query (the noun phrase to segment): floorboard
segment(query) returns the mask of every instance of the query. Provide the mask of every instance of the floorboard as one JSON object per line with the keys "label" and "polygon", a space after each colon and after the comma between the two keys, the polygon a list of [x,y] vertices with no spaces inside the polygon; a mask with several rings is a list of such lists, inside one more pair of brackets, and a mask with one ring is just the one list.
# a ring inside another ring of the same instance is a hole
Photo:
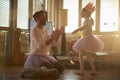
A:
{"label": "floorboard", "polygon": [[20,75],[20,70],[23,68],[20,66],[13,66],[15,67],[11,66],[13,67],[1,67],[0,70],[0,80],[120,80],[120,69],[114,68],[112,69],[108,68],[110,69],[98,70],[97,69],[98,73],[98,74],[94,76],[90,75],[89,72],[91,71],[87,70],[85,74],[86,75],[77,75],[76,72],[79,72],[79,69],[65,69],[65,70],[62,75],[61,73],[59,78],[54,78],[56,79],[52,78],[50,79],[46,78],[42,79],[42,78],[33,79],[29,78],[21,78]]}

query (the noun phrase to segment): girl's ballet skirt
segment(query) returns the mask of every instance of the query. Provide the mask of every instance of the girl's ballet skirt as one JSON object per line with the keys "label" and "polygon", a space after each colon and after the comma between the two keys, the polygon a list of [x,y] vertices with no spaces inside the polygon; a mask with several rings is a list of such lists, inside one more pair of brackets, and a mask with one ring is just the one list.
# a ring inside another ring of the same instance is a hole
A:
{"label": "girl's ballet skirt", "polygon": [[94,35],[89,35],[91,36],[84,36],[77,40],[73,46],[73,50],[79,52],[83,52],[81,51],[88,52],[94,52],[101,51],[103,49],[104,45],[103,41]]}

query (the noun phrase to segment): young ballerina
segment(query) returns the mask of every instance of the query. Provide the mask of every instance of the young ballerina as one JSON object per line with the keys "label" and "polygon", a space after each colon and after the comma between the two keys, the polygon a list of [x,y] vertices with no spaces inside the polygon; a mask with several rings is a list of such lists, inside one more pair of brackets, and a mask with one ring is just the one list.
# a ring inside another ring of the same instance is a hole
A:
{"label": "young ballerina", "polygon": [[95,65],[93,60],[92,55],[93,54],[97,51],[102,50],[104,46],[104,44],[99,38],[94,35],[93,35],[92,31],[92,27],[94,24],[94,22],[92,18],[91,19],[91,15],[95,10],[95,6],[93,6],[93,3],[89,2],[91,3],[89,3],[82,9],[81,13],[81,17],[85,19],[83,25],[84,26],[82,26],[78,29],[77,29],[71,33],[74,33],[72,34],[79,32],[77,31],[82,31],[83,36],[79,39],[78,39],[74,45],[73,46],[73,50],[77,52],[79,52],[79,57],[80,67],[80,71],[81,72],[77,73],[83,75],[85,72],[84,67],[84,63],[83,56],[86,56],[90,64],[92,71],[89,73],[92,75],[96,75],[97,73],[96,68],[95,70]]}

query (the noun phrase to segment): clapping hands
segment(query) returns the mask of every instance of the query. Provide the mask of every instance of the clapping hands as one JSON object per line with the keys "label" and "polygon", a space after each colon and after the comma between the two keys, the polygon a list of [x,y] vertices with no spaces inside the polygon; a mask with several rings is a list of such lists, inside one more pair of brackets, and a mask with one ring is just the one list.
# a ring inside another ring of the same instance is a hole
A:
{"label": "clapping hands", "polygon": [[64,31],[64,27],[61,27],[60,30],[58,29],[55,30],[52,35],[52,39],[55,41],[57,41],[61,35],[62,35]]}

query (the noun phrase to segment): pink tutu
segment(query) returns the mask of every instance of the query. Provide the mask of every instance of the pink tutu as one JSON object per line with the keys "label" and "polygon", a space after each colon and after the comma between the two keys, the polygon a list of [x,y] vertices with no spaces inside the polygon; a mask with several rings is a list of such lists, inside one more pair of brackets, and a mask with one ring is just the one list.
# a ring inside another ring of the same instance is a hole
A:
{"label": "pink tutu", "polygon": [[77,40],[77,41],[73,46],[73,50],[77,51],[78,52],[84,51],[87,52],[94,52],[102,50],[104,46],[104,43],[101,41],[103,40],[101,40],[97,37],[93,35],[89,36],[86,36],[88,37],[84,36]]}
{"label": "pink tutu", "polygon": [[29,55],[24,65],[25,68],[40,67],[41,64],[45,62],[52,63],[53,64],[57,62],[57,61],[53,56],[41,55],[31,55],[33,54]]}

